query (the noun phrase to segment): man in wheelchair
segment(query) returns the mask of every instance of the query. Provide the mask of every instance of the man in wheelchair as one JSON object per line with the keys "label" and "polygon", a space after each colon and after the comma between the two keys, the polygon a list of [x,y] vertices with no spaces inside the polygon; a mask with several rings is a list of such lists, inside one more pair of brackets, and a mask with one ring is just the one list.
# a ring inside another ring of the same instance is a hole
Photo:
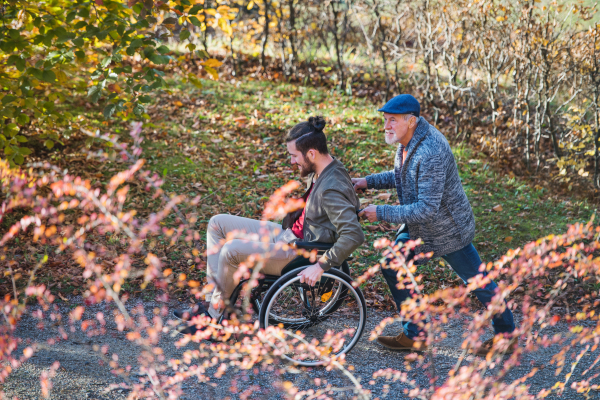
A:
{"label": "man in wheelchair", "polygon": [[[225,306],[237,285],[233,277],[239,265],[253,254],[261,254],[266,258],[261,273],[268,275],[280,275],[284,267],[298,256],[296,250],[282,245],[297,241],[310,242],[333,243],[332,247],[324,252],[317,262],[300,272],[300,282],[313,286],[320,280],[323,273],[334,267],[340,266],[365,239],[356,214],[360,205],[350,177],[341,162],[332,157],[328,151],[326,136],[323,131],[325,120],[321,117],[310,117],[308,121],[297,124],[287,133],[286,142],[292,165],[297,164],[302,177],[307,177],[308,189],[302,197],[305,201],[305,207],[289,214],[284,218],[282,225],[273,222],[256,220],[224,214],[216,215],[210,219],[207,229],[207,282],[215,288],[205,297],[206,303],[200,302],[188,310],[175,310],[174,314],[178,319],[189,320],[194,316],[204,315],[219,320],[224,312]],[[255,239],[234,239],[227,241],[227,234],[233,231],[240,231],[254,235]],[[179,331],[184,334],[195,334],[198,329],[194,323]]]}

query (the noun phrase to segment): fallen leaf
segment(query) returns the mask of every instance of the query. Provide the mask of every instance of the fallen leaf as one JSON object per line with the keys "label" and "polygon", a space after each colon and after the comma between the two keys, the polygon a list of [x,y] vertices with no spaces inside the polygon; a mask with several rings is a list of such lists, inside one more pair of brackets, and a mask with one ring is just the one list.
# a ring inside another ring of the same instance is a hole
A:
{"label": "fallen leaf", "polygon": [[504,241],[507,242],[511,242],[513,238],[512,236],[509,236],[505,238]]}
{"label": "fallen leaf", "polygon": [[183,103],[180,101],[176,101],[174,104],[178,107],[183,107]]}
{"label": "fallen leaf", "polygon": [[492,210],[498,212],[504,211],[503,210],[502,205],[497,205],[493,207]]}
{"label": "fallen leaf", "polygon": [[391,195],[391,193],[382,193],[377,196],[377,199],[386,201],[390,199]]}

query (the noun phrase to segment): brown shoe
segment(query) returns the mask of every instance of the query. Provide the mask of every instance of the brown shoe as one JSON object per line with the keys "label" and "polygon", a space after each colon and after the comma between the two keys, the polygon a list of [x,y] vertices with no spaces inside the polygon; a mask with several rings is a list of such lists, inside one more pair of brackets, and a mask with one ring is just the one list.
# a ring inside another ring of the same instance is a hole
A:
{"label": "brown shoe", "polygon": [[493,350],[498,353],[511,354],[518,348],[518,338],[513,338],[508,341],[503,341],[503,343],[499,345],[499,340],[504,339],[503,335],[499,334],[490,339],[486,340],[479,348],[475,349],[475,353],[479,356],[486,357],[489,352]]}
{"label": "brown shoe", "polygon": [[405,350],[412,351],[426,351],[427,347],[424,342],[420,341],[416,341],[408,338],[403,332],[396,336],[381,336],[377,337],[377,342],[389,349],[397,351]]}

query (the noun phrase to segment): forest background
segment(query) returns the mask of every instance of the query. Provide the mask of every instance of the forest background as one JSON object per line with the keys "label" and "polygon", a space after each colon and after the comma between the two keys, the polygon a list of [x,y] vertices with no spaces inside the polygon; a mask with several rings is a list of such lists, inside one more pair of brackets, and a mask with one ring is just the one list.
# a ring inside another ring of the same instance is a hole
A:
{"label": "forest background", "polygon": [[[281,143],[284,130],[313,114],[325,114],[333,154],[341,158],[353,177],[392,168],[394,151],[383,147],[376,107],[398,93],[412,93],[420,100],[427,119],[441,130],[453,145],[466,190],[476,212],[478,228],[476,243],[489,267],[504,279],[505,292],[531,321],[521,333],[533,343],[527,351],[549,343],[533,340],[535,324],[552,323],[561,312],[574,321],[572,343],[596,343],[589,352],[597,352],[599,329],[577,328],[576,320],[597,321],[597,233],[592,219],[600,186],[600,33],[596,6],[588,1],[269,1],[3,1],[0,41],[2,188],[2,336],[3,379],[33,355],[35,348],[13,335],[20,318],[37,301],[50,319],[52,301],[80,295],[94,303],[108,298],[118,304],[133,296],[189,298],[201,292],[205,265],[204,229],[211,214],[224,212],[258,218],[266,205],[285,201],[270,195],[294,176]],[[472,307],[465,292],[447,290],[460,282],[442,263],[432,262],[418,270],[423,291],[431,295],[431,313],[444,313],[434,307],[440,299],[460,298],[456,305]],[[523,386],[521,382],[476,381],[460,373],[441,386],[430,385],[413,394],[432,398],[442,390],[510,397]],[[355,278],[367,273],[381,255],[371,244],[396,228],[385,224],[366,225],[368,246],[360,250],[355,263]],[[132,385],[134,393],[160,397],[179,389],[162,375],[166,362],[156,359],[156,379],[150,387]],[[391,310],[392,302],[382,280],[375,277],[362,285],[370,306]],[[141,340],[148,327],[137,325],[123,312],[123,329],[131,330],[131,340]],[[586,394],[598,386],[593,373],[572,383]],[[396,194],[368,192],[363,201],[394,203]],[[77,307],[69,323],[84,331],[92,322],[77,322],[85,310]],[[268,346],[259,340],[245,348],[250,355]],[[486,364],[470,363],[468,372],[485,374]],[[561,385],[547,387],[549,391],[563,391],[569,378]],[[282,385],[280,390],[294,395],[295,386]],[[255,355],[250,363],[260,365],[266,360]],[[362,397],[365,389],[357,384],[354,394]],[[568,355],[558,355],[557,366]]]}

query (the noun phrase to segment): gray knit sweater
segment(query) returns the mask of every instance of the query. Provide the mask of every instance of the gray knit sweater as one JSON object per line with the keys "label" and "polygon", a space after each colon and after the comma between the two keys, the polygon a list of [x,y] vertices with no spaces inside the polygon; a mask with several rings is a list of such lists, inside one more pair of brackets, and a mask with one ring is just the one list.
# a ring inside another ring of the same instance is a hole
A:
{"label": "gray knit sweater", "polygon": [[442,134],[421,116],[412,139],[408,144],[406,162],[402,165],[403,145],[399,145],[396,156],[394,170],[366,176],[368,188],[385,189],[396,188],[400,204],[399,206],[385,205],[376,207],[378,220],[396,224],[407,224],[411,240],[421,238],[425,244],[416,249],[417,253],[434,252],[434,256],[438,257],[459,250],[472,242],[475,232],[475,220],[470,204],[462,186],[455,160],[448,142]]}

